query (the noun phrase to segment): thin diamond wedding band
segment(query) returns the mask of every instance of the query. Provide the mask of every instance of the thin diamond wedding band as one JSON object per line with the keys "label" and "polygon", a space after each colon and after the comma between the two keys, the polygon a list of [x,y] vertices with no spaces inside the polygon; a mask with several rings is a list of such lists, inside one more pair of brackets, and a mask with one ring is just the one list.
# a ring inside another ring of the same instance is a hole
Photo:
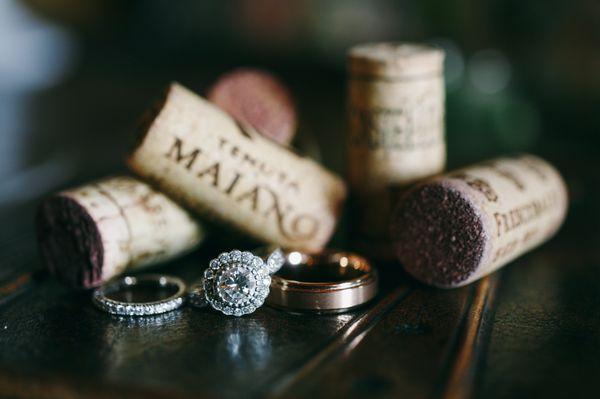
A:
{"label": "thin diamond wedding band", "polygon": [[188,294],[189,301],[192,305],[201,307],[209,305],[227,315],[241,316],[253,312],[263,304],[268,295],[271,282],[271,274],[277,272],[284,262],[284,254],[280,249],[276,249],[264,260],[251,252],[235,250],[221,254],[210,262],[200,282],[191,287]]}
{"label": "thin diamond wedding band", "polygon": [[[184,302],[186,287],[185,283],[181,279],[171,276],[151,274],[136,276],[127,276],[109,282],[96,289],[93,294],[92,299],[93,303],[100,309],[112,314],[128,316],[134,316],[155,315],[171,311],[181,306]],[[176,293],[166,298],[148,302],[143,302],[123,301],[109,298],[110,294],[115,294],[122,290],[140,285],[150,285],[160,289],[166,289],[170,288]]]}
{"label": "thin diamond wedding band", "polygon": [[345,252],[325,251],[316,255],[309,255],[295,251],[284,253],[285,261],[279,273],[272,277],[270,294],[267,300],[267,304],[276,307],[293,310],[325,312],[344,312],[368,302],[377,294],[378,286],[378,276],[376,271],[365,258],[355,254]]}

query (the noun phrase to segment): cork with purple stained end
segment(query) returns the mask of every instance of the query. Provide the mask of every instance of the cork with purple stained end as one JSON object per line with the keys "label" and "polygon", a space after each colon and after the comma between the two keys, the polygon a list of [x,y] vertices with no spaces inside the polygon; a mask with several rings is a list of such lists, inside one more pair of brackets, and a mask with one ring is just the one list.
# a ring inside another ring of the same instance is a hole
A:
{"label": "cork with purple stained end", "polygon": [[204,229],[187,211],[145,183],[127,176],[116,176],[54,194],[41,203],[37,217],[37,230],[39,246],[43,261],[50,272],[63,282],[75,288],[88,288],[97,286],[115,276],[125,272],[149,266],[172,259],[195,248],[204,239]]}
{"label": "cork with purple stained end", "polygon": [[555,168],[540,158],[530,155],[522,155],[514,157],[498,158],[456,171],[420,184],[405,195],[395,210],[391,229],[398,258],[408,272],[422,282],[442,288],[453,288],[468,284],[498,269],[524,253],[546,241],[555,234],[565,219],[568,203],[568,196],[565,182]]}
{"label": "cork with purple stained end", "polygon": [[212,102],[231,115],[234,119],[251,126],[263,135],[282,145],[288,145],[294,138],[298,124],[297,110],[291,93],[285,85],[273,75],[265,71],[249,68],[240,68],[222,75],[207,92],[207,99]]}

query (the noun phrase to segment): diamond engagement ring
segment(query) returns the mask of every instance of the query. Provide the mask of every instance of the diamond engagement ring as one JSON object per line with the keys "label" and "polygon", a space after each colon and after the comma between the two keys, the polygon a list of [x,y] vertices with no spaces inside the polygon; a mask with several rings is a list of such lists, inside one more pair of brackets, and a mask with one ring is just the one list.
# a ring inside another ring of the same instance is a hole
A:
{"label": "diamond engagement ring", "polygon": [[227,315],[241,316],[253,312],[262,305],[268,295],[271,282],[271,274],[276,273],[281,267],[285,260],[283,252],[278,248],[269,254],[266,260],[250,252],[235,250],[223,253],[211,261],[201,280],[189,289],[189,300],[192,305],[201,307],[209,305]]}
{"label": "diamond engagement ring", "polygon": [[136,276],[127,276],[113,280],[96,289],[92,296],[93,303],[100,309],[112,314],[128,316],[136,316],[155,315],[171,311],[181,306],[184,302],[186,286],[181,279],[171,276],[152,274]]}

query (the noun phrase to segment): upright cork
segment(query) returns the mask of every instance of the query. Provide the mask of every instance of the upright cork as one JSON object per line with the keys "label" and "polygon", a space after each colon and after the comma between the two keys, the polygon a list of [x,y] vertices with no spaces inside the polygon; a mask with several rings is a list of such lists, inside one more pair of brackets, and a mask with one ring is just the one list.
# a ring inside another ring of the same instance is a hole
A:
{"label": "upright cork", "polygon": [[428,284],[445,288],[459,287],[474,281],[498,269],[517,257],[552,237],[564,221],[567,212],[568,196],[565,184],[561,176],[550,164],[535,156],[523,155],[517,157],[496,159],[472,166],[428,181],[410,191],[396,209],[392,225],[392,229],[399,259],[406,270],[416,278]]}
{"label": "upright cork", "polygon": [[389,222],[392,206],[403,191],[416,181],[440,172],[445,168],[446,152],[444,133],[444,105],[443,52],[439,49],[423,45],[400,43],[375,43],[359,45],[350,49],[348,56],[349,79],[348,86],[348,111],[349,123],[347,167],[352,203],[351,213],[353,222],[350,226],[351,237],[356,247],[374,257],[388,259],[394,255],[389,234]]}
{"label": "upright cork", "polygon": [[58,193],[42,202],[37,215],[37,231],[42,258],[50,272],[69,285],[80,288],[94,287],[123,272],[148,266],[169,260],[196,247],[203,239],[204,233],[200,224],[178,205],[143,182],[130,177],[119,176],[110,178]]}
{"label": "upright cork", "polygon": [[131,169],[198,214],[225,224],[262,242],[310,251],[318,251],[326,245],[335,228],[346,193],[345,185],[342,180],[313,161],[302,157],[262,136],[251,127],[237,122],[216,106],[177,84],[172,84],[151,118],[128,162]]}

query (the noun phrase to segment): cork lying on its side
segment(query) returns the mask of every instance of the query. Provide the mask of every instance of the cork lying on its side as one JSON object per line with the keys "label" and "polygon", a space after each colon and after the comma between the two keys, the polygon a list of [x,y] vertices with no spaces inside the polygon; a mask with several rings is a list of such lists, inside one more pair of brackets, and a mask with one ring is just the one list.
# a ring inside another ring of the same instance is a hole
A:
{"label": "cork lying on its side", "polygon": [[85,288],[94,287],[127,270],[148,266],[171,259],[194,248],[203,240],[204,233],[200,224],[178,205],[146,184],[131,177],[114,177],[55,194],[41,203],[37,217],[37,234],[42,257],[48,269],[62,281],[74,287]]}
{"label": "cork lying on its side", "polygon": [[237,120],[251,126],[264,136],[269,138],[280,144],[286,145],[291,142],[296,132],[297,124],[297,114],[295,104],[291,94],[285,85],[272,75],[264,71],[246,68],[241,68],[221,76],[207,92],[207,99],[217,105]]}
{"label": "cork lying on its side", "polygon": [[262,242],[309,251],[318,251],[325,246],[335,229],[347,190],[342,180],[313,161],[302,157],[262,136],[252,127],[238,123],[221,109],[177,84],[172,84],[150,119],[128,161],[130,168],[141,177],[147,179],[174,199],[200,215],[227,225]]}
{"label": "cork lying on its side", "polygon": [[444,107],[443,50],[429,46],[405,43],[370,43],[355,46],[348,52],[348,112],[349,124],[347,165],[353,216],[350,226],[352,241],[357,248],[373,257],[386,259],[393,258],[391,239],[389,235],[389,220],[393,206],[397,201],[399,194],[416,181],[440,172],[445,168],[446,152],[444,133]]}
{"label": "cork lying on its side", "polygon": [[523,155],[512,158],[500,158],[478,164],[434,179],[422,184],[409,192],[397,207],[392,222],[392,233],[395,243],[398,257],[405,269],[416,278],[428,284],[446,288],[463,286],[496,270],[522,254],[547,240],[559,229],[566,215],[568,199],[565,183],[559,173],[549,164],[540,158],[529,155]]}

